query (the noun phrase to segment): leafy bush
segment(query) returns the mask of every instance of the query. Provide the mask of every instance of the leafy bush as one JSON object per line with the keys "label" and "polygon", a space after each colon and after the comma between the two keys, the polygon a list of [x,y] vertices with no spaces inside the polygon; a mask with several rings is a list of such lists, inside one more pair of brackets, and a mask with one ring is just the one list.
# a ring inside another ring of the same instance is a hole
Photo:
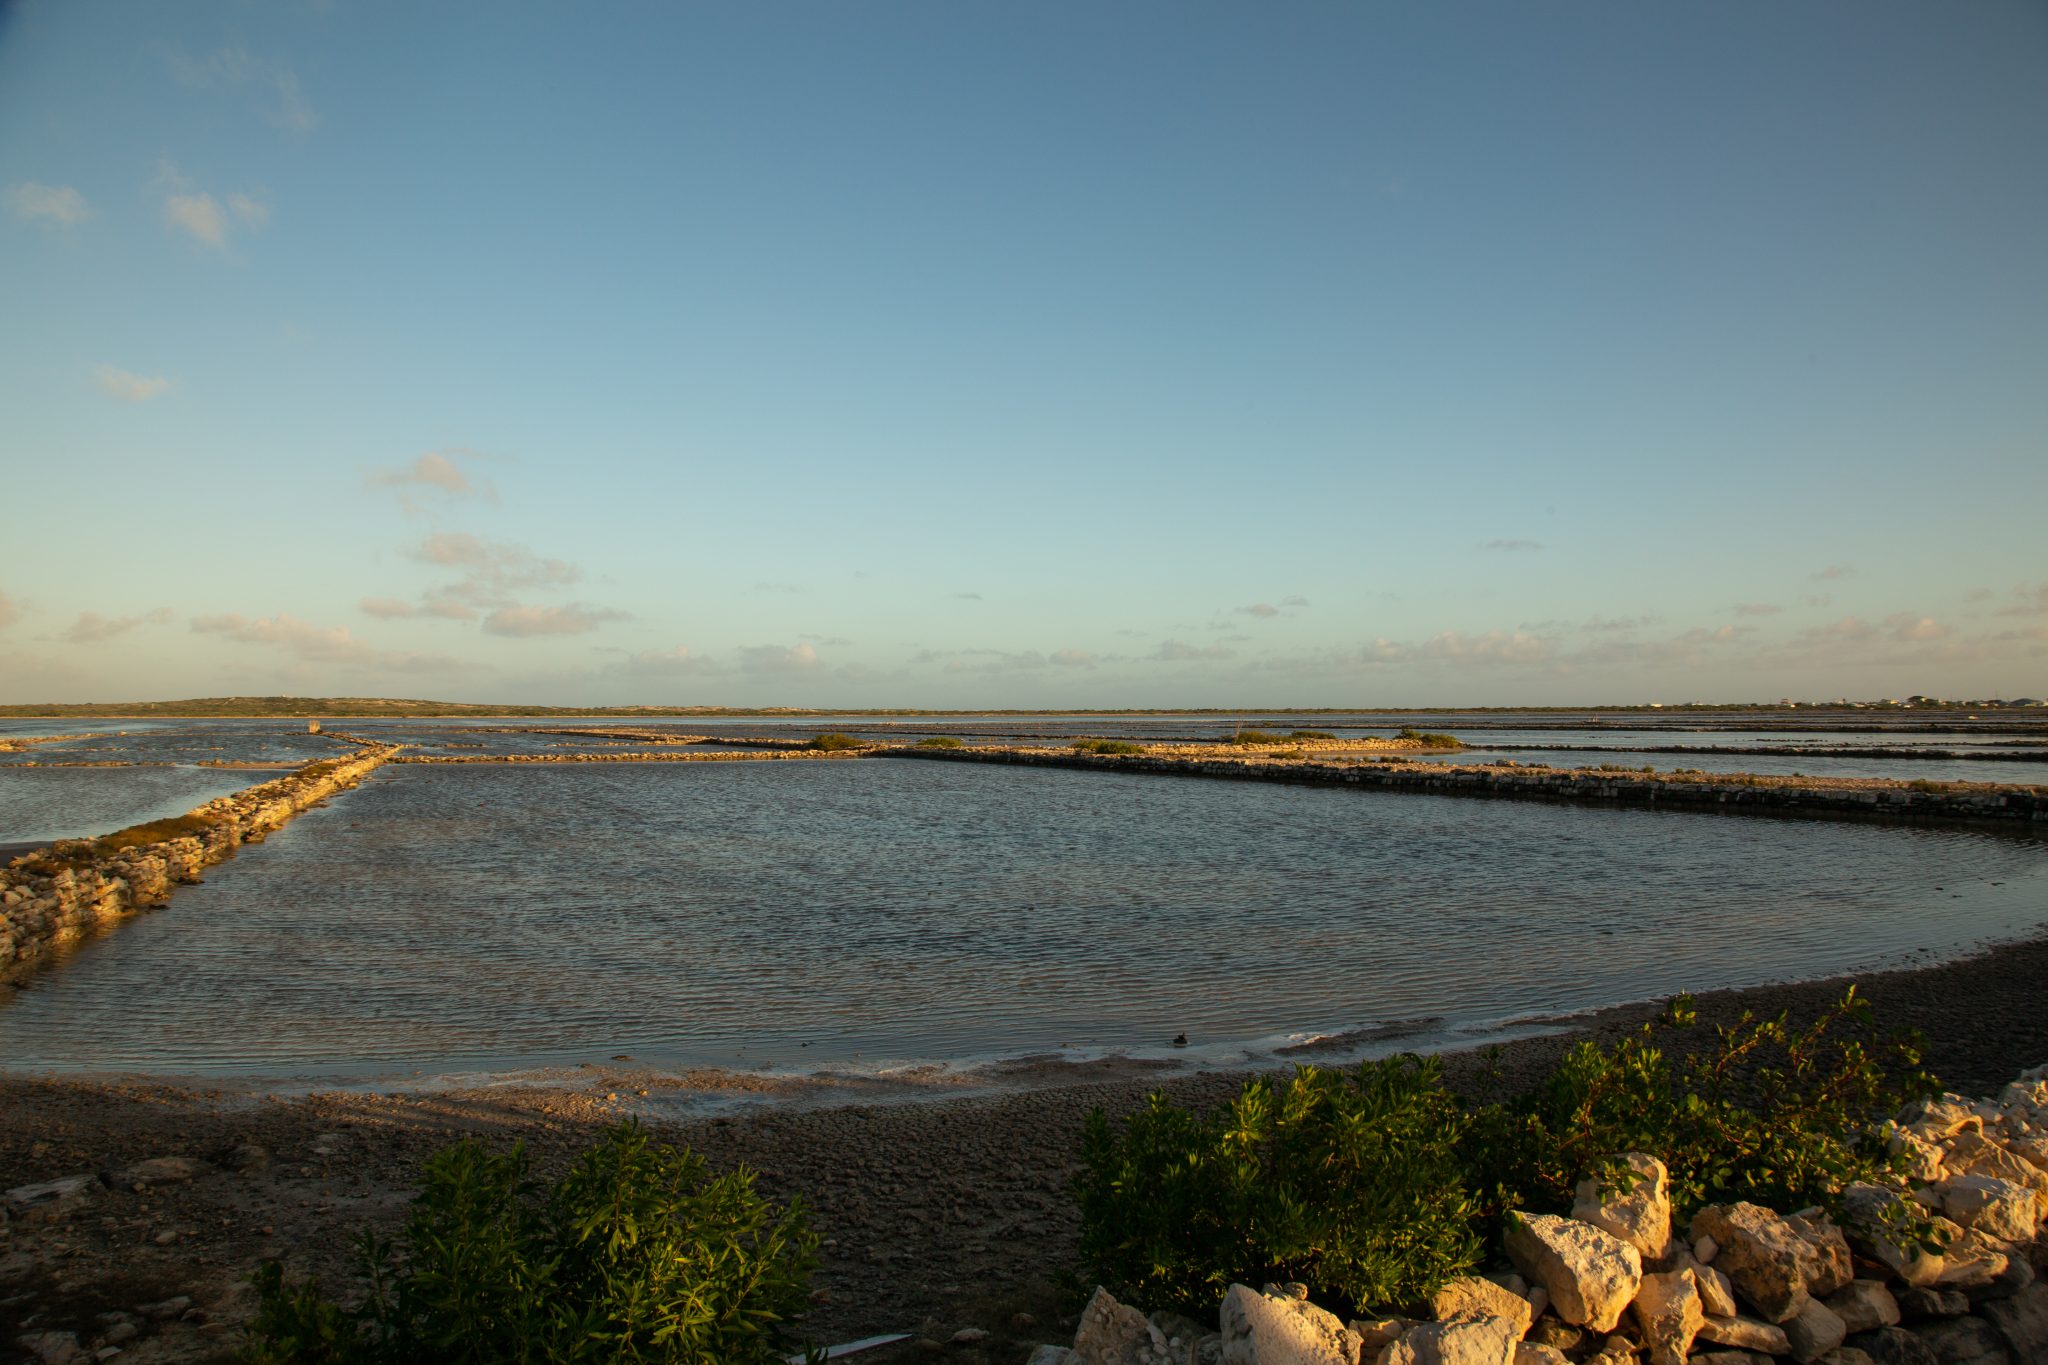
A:
{"label": "leafy bush", "polygon": [[937,735],[927,737],[919,741],[915,747],[930,749],[961,749],[963,745],[960,739],[950,736]]}
{"label": "leafy bush", "polygon": [[260,1297],[243,1356],[251,1365],[464,1362],[474,1363],[657,1362],[697,1365],[779,1361],[790,1349],[788,1322],[805,1304],[816,1245],[798,1200],[779,1213],[755,1191],[748,1171],[713,1178],[700,1157],[653,1143],[644,1129],[631,1122],[615,1128],[546,1194],[528,1177],[524,1148],[496,1155],[475,1141],[460,1142],[429,1158],[403,1235],[404,1253],[366,1236],[360,1248],[369,1293],[360,1306],[346,1310],[311,1284],[286,1282],[279,1264],[267,1264],[253,1277]]}
{"label": "leafy bush", "polygon": [[1339,1309],[1418,1304],[1443,1281],[1474,1266],[1481,1251],[1456,1150],[1465,1121],[1442,1082],[1438,1060],[1407,1056],[1362,1065],[1352,1074],[1301,1067],[1291,1080],[1253,1080],[1227,1109],[1198,1117],[1156,1095],[1117,1132],[1099,1109],[1087,1119],[1078,1187],[1082,1255],[1112,1292],[1142,1304],[1210,1314],[1229,1284],[1302,1281]]}
{"label": "leafy bush", "polygon": [[1082,738],[1074,741],[1070,747],[1076,751],[1100,755],[1130,755],[1141,754],[1145,751],[1142,745],[1130,742],[1096,738]]}
{"label": "leafy bush", "polygon": [[1953,789],[1954,784],[1926,779],[1915,779],[1906,784],[1909,789],[1917,792],[1934,794],[1947,792]]}
{"label": "leafy bush", "polygon": [[1639,1149],[1659,1156],[1669,1167],[1674,1214],[1683,1218],[1702,1205],[1743,1199],[1778,1209],[1836,1205],[1841,1190],[1857,1180],[1888,1180],[1902,1170],[1873,1126],[1911,1097],[1934,1092],[1934,1079],[1921,1070],[1918,1038],[1906,1034],[1883,1045],[1890,1065],[1848,1032],[1869,1020],[1869,1006],[1852,988],[1802,1030],[1789,1027],[1786,1013],[1760,1020],[1746,1012],[1732,1025],[1715,1027],[1715,1042],[1674,1064],[1655,1043],[1658,1033],[1694,1027],[1690,997],[1674,998],[1662,1019],[1608,1048],[1585,1041],[1530,1095],[1475,1115],[1472,1185],[1491,1216],[1514,1208],[1562,1212],[1569,1208],[1576,1182],[1619,1152]]}
{"label": "leafy bush", "polygon": [[1218,742],[1227,744],[1246,745],[1273,744],[1283,742],[1283,737],[1275,733],[1258,729],[1241,729],[1228,736],[1221,737]]}
{"label": "leafy bush", "polygon": [[842,751],[860,749],[867,747],[863,741],[842,733],[830,732],[818,734],[803,747],[811,750],[826,751]]}
{"label": "leafy bush", "polygon": [[1330,732],[1308,729],[1297,729],[1289,733],[1286,738],[1290,740],[1332,740],[1337,737]]}
{"label": "leafy bush", "polygon": [[1463,742],[1451,734],[1436,732],[1422,732],[1410,727],[1405,727],[1394,737],[1401,740],[1415,741],[1420,747],[1432,749],[1455,749],[1464,747]]}

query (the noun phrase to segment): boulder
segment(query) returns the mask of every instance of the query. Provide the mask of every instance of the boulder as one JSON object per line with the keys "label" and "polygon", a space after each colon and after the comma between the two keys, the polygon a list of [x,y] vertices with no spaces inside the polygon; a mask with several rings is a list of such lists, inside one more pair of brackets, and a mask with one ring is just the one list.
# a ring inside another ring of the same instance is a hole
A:
{"label": "boulder", "polygon": [[1726,1317],[1734,1317],[1738,1311],[1731,1283],[1726,1275],[1715,1267],[1695,1263],[1689,1267],[1701,1296],[1703,1312]]}
{"label": "boulder", "polygon": [[67,1208],[92,1195],[100,1186],[99,1177],[93,1174],[82,1174],[11,1188],[4,1192],[4,1204],[10,1215],[32,1211],[54,1211]]}
{"label": "boulder", "polygon": [[1997,1332],[1988,1322],[1976,1317],[1965,1316],[1915,1327],[1913,1331],[1941,1365],[2035,1365],[2035,1362],[2017,1361],[2005,1347]]}
{"label": "boulder", "polygon": [[1683,1365],[1704,1320],[1702,1299],[1690,1269],[1644,1275],[1637,1294],[1630,1306],[1651,1365]]}
{"label": "boulder", "polygon": [[[1893,1227],[1904,1211],[1905,1202],[1899,1192],[1860,1181],[1844,1190],[1843,1209],[1848,1238],[1855,1250],[1890,1270],[1908,1285],[1931,1285],[1946,1268],[1944,1256],[1898,1240]],[[1937,1216],[1934,1229],[1941,1232],[1960,1231],[1955,1225]]]}
{"label": "boulder", "polygon": [[194,1158],[179,1156],[166,1156],[144,1160],[117,1172],[113,1183],[125,1187],[186,1183],[205,1171],[204,1163]]}
{"label": "boulder", "polygon": [[1710,1235],[1719,1247],[1714,1266],[1728,1276],[1737,1294],[1770,1321],[1781,1323],[1796,1315],[1808,1299],[1803,1268],[1816,1257],[1806,1240],[1786,1221],[1770,1210],[1741,1201],[1727,1206],[1705,1206],[1695,1215],[1692,1225],[1693,1236]]}
{"label": "boulder", "polygon": [[1920,1286],[1908,1286],[1896,1295],[1903,1321],[1914,1322],[1959,1316],[1969,1312],[1968,1298],[1961,1292]]}
{"label": "boulder", "polygon": [[1786,1332],[1779,1326],[1743,1317],[1729,1318],[1706,1316],[1697,1334],[1698,1340],[1768,1355],[1789,1355],[1791,1349]]}
{"label": "boulder", "polygon": [[1453,1320],[1423,1323],[1407,1332],[1378,1358],[1380,1365],[1514,1365],[1520,1332],[1514,1323],[1502,1318],[1466,1317]]}
{"label": "boulder", "polygon": [[1331,1314],[1302,1299],[1264,1294],[1241,1284],[1230,1286],[1219,1311],[1222,1340],[1222,1359],[1226,1365],[1357,1365],[1361,1344],[1360,1337]]}
{"label": "boulder", "polygon": [[1359,1337],[1361,1342],[1360,1357],[1362,1362],[1376,1362],[1383,1351],[1419,1323],[1415,1320],[1404,1318],[1390,1318],[1375,1320],[1354,1320],[1347,1323],[1348,1328]]}
{"label": "boulder", "polygon": [[2032,1362],[2048,1361],[2048,1284],[2034,1283],[2010,1298],[1983,1303],[1980,1310],[1982,1315],[1995,1329],[2017,1361]]}
{"label": "boulder", "polygon": [[2007,1151],[2005,1147],[1976,1131],[1960,1135],[1951,1145],[1943,1162],[1948,1175],[1979,1175],[2006,1179],[2048,1195],[2048,1174],[2035,1167],[2028,1161]]}
{"label": "boulder", "polygon": [[1822,1302],[1809,1298],[1797,1314],[1782,1324],[1793,1358],[1801,1365],[1809,1365],[1843,1344],[1847,1334],[1845,1322]]}
{"label": "boulder", "polygon": [[1807,1292],[1815,1297],[1831,1294],[1849,1283],[1853,1277],[1853,1258],[1843,1232],[1816,1209],[1805,1214],[1788,1216],[1783,1221],[1799,1238],[1802,1245],[1801,1271]]}
{"label": "boulder", "polygon": [[1672,1252],[1667,1168],[1661,1160],[1641,1152],[1629,1152],[1617,1160],[1613,1170],[1604,1176],[1591,1176],[1579,1183],[1570,1217],[1600,1228],[1635,1247],[1644,1263],[1661,1262]]}
{"label": "boulder", "polygon": [[1892,1326],[1856,1335],[1850,1342],[1861,1350],[1877,1365],[1940,1365],[1932,1350],[1914,1334],[1900,1327]]}
{"label": "boulder", "polygon": [[1828,1297],[1827,1306],[1841,1318],[1848,1332],[1852,1335],[1896,1324],[1900,1321],[1900,1309],[1893,1295],[1881,1281],[1858,1279]]}
{"label": "boulder", "polygon": [[2035,1236],[2039,1219],[2038,1201],[2031,1187],[1995,1176],[1964,1175],[1952,1177],[1936,1187],[1941,1197],[1943,1213],[1957,1224],[2009,1243],[2026,1243]]}
{"label": "boulder", "polygon": [[1641,1280],[1641,1259],[1633,1245],[1587,1223],[1552,1215],[1511,1213],[1505,1240],[1508,1257],[1522,1274],[1544,1286],[1556,1314],[1569,1324],[1588,1326],[1599,1332],[1611,1332],[1636,1294]]}
{"label": "boulder", "polygon": [[1934,1281],[1934,1287],[1967,1291],[1982,1289],[1994,1283],[2007,1273],[2012,1260],[2004,1244],[1974,1229],[1957,1228],[1944,1252],[1945,1266]]}
{"label": "boulder", "polygon": [[1831,1350],[1817,1359],[1814,1365],[1877,1365],[1866,1353],[1857,1348],[1845,1345]]}
{"label": "boulder", "polygon": [[1075,1365],[1137,1365],[1141,1351],[1164,1354],[1165,1342],[1141,1311],[1121,1304],[1100,1285],[1084,1308],[1073,1346]]}
{"label": "boulder", "polygon": [[1534,1315],[1529,1300],[1494,1281],[1466,1275],[1448,1282],[1433,1295],[1430,1304],[1432,1316],[1442,1322],[1471,1318],[1487,1318],[1505,1320],[1513,1324],[1515,1341],[1526,1335]]}
{"label": "boulder", "polygon": [[1739,1350],[1730,1350],[1696,1354],[1690,1358],[1689,1365],[1773,1365],[1770,1357]]}
{"label": "boulder", "polygon": [[1516,1342],[1513,1365],[1570,1365],[1569,1357],[1554,1347],[1528,1341]]}

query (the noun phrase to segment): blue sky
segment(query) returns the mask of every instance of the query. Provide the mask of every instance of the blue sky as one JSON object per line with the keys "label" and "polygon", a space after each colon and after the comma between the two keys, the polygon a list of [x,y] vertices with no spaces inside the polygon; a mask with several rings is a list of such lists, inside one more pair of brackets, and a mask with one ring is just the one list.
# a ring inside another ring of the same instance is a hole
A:
{"label": "blue sky", "polygon": [[1418,5],[1031,4],[163,4],[33,0],[0,10],[0,526],[0,701],[87,700],[278,692],[524,701],[947,706],[1498,704],[2048,692],[2048,82],[2048,12],[2036,4]]}

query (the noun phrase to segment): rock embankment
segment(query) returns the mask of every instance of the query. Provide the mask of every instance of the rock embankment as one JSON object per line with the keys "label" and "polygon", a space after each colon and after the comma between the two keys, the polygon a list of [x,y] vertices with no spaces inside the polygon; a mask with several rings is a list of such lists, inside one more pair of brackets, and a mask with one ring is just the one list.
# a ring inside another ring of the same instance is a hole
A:
{"label": "rock embankment", "polygon": [[0,753],[24,752],[34,746],[103,737],[107,732],[80,732],[82,733],[36,736],[0,737]]}
{"label": "rock embankment", "polygon": [[312,762],[285,776],[206,803],[186,815],[91,840],[64,841],[19,857],[0,870],[0,981],[15,981],[51,950],[99,926],[140,909],[165,905],[175,885],[196,882],[203,869],[233,856],[242,843],[257,842],[307,808],[353,786],[397,754],[399,746],[354,739],[361,748],[354,754]]}
{"label": "rock embankment", "polygon": [[1570,1215],[1512,1214],[1496,1270],[1451,1281],[1436,1292],[1425,1318],[1342,1319],[1311,1302],[1302,1285],[1232,1286],[1222,1300],[1214,1329],[1178,1314],[1142,1312],[1097,1289],[1071,1347],[1041,1346],[1030,1365],[1772,1365],[2043,1365],[2048,1355],[2048,1242],[2041,1229],[2048,1202],[2048,1066],[2034,1068],[1987,1102],[1950,1095],[1912,1105],[1884,1130],[1913,1173],[1897,1186],[1853,1184],[1842,1193],[1838,1221],[1816,1207],[1786,1214],[1746,1202],[1701,1207],[1682,1231],[1673,1224],[1666,1168],[1653,1154],[1627,1153],[1612,1180],[1583,1180]]}
{"label": "rock embankment", "polygon": [[661,751],[582,753],[426,755],[410,754],[390,760],[399,764],[444,765],[485,764],[684,763],[729,762],[758,762],[780,760],[842,759],[861,757],[859,751],[823,751],[793,749],[768,751],[684,753]]}
{"label": "rock embankment", "polygon": [[1247,759],[1188,759],[1147,754],[1104,756],[1026,748],[889,749],[873,751],[880,756],[944,761],[1017,764],[1119,772],[1332,785],[1447,795],[1514,798],[1673,809],[1698,809],[1934,823],[1983,822],[2048,826],[2048,787],[1892,781],[1888,779],[1784,778],[1742,774],[1605,772],[1583,769],[1391,762],[1345,764]]}

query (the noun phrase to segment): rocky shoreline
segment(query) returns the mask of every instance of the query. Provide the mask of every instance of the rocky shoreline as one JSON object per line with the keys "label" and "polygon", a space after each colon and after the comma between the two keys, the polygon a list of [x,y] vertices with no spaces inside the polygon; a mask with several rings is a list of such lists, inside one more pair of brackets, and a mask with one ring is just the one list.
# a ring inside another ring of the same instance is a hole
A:
{"label": "rocky shoreline", "polygon": [[1022,748],[897,748],[873,750],[875,756],[939,761],[1009,764],[1155,775],[1354,786],[1362,789],[1665,809],[1682,809],[1914,823],[1973,823],[2022,828],[2048,828],[2048,787],[1998,784],[1914,782],[1871,778],[1828,778],[1522,767],[1506,764],[1323,763],[1294,760],[1154,755],[1100,755]]}
{"label": "rocky shoreline", "polygon": [[354,786],[397,754],[399,746],[342,737],[360,747],[354,755],[310,762],[287,776],[210,801],[182,817],[90,840],[67,840],[18,856],[0,870],[0,983],[17,981],[53,950],[101,926],[142,909],[164,906],[176,885],[196,882],[204,869],[234,856],[240,845],[260,841],[307,808]]}
{"label": "rocky shoreline", "polygon": [[[1073,1339],[1082,1300],[1069,1296],[1078,1228],[1068,1184],[1076,1170],[1081,1122],[1091,1107],[1127,1114],[1158,1088],[1185,1104],[1210,1105],[1234,1096],[1244,1077],[1220,1073],[1167,1075],[1103,1063],[1048,1072],[1017,1093],[924,1103],[795,1108],[776,1104],[688,1122],[662,1121],[663,1097],[703,1087],[705,1078],[661,1077],[623,1065],[572,1072],[549,1084],[379,1094],[343,1091],[265,1095],[137,1082],[0,1076],[0,1190],[88,1175],[76,1201],[32,1222],[18,1216],[0,1228],[0,1352],[26,1332],[73,1332],[82,1346],[103,1340],[110,1321],[131,1323],[122,1359],[137,1362],[226,1359],[250,1298],[240,1286],[258,1261],[281,1257],[293,1272],[346,1279],[356,1230],[395,1230],[421,1158],[458,1135],[529,1144],[538,1172],[552,1177],[608,1123],[637,1112],[723,1169],[747,1163],[776,1197],[802,1194],[826,1243],[807,1333],[825,1343],[907,1331],[914,1340],[861,1358],[882,1365],[937,1358],[966,1365],[1019,1365],[1039,1343]],[[1927,1063],[1955,1091],[1989,1094],[2048,1050],[2039,983],[2048,979],[2048,938],[2008,945],[1955,963],[1857,977],[1881,1028],[1914,1027],[1928,1035]],[[1471,1102],[1493,1101],[1534,1084],[1578,1038],[1615,1039],[1660,1012],[1648,1002],[1572,1020],[1572,1031],[1446,1057],[1449,1082]],[[1702,1031],[1745,1010],[1815,1014],[1841,993],[1840,979],[1712,993],[1698,999]],[[101,1177],[172,1156],[190,1162],[123,1183]],[[746,1077],[711,1079],[744,1100]],[[987,1335],[947,1346],[961,1332]]]}

